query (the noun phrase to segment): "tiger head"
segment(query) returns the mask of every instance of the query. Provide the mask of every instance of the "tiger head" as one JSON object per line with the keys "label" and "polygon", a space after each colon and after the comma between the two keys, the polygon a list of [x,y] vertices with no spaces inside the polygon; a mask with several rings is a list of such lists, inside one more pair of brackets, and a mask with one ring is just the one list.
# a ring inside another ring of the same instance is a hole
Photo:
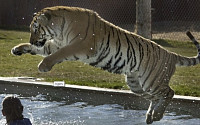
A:
{"label": "tiger head", "polygon": [[34,14],[33,20],[30,25],[30,33],[31,31],[30,42],[31,44],[36,46],[39,47],[43,47],[46,42],[47,41],[51,39],[53,39],[54,35],[51,31],[48,26],[48,22],[50,21],[51,17],[51,15],[47,13],[36,13],[38,14]]}

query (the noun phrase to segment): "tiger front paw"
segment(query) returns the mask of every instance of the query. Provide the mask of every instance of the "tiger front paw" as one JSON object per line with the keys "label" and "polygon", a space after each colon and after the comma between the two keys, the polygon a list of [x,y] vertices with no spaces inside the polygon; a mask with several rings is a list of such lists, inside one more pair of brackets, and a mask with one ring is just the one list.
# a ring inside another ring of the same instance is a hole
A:
{"label": "tiger front paw", "polygon": [[14,55],[16,55],[21,56],[22,54],[29,53],[31,52],[30,45],[31,44],[23,44],[16,46],[11,49],[11,53]]}
{"label": "tiger front paw", "polygon": [[49,63],[52,61],[47,61],[47,60],[45,57],[44,60],[43,60],[39,63],[38,68],[40,72],[47,72],[51,70],[53,66],[53,65]]}

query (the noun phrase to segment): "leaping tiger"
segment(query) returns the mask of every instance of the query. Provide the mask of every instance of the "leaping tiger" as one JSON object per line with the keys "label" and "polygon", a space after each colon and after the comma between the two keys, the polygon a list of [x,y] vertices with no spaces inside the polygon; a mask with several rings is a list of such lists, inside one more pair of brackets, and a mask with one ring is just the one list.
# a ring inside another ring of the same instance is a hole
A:
{"label": "leaping tiger", "polygon": [[150,105],[146,115],[146,123],[150,124],[154,121],[158,121],[162,118],[166,108],[171,101],[174,95],[174,91],[169,86],[169,81],[175,70],[175,65],[184,66],[189,66],[198,64],[200,59],[200,49],[199,44],[189,32],[187,34],[192,40],[197,47],[198,53],[196,57],[185,57],[168,51],[159,45],[152,41],[118,27],[101,18],[96,12],[87,9],[74,7],[55,6],[53,7],[46,8],[35,14],[31,23],[30,26],[31,35],[29,43],[23,43],[16,46],[11,50],[14,55],[19,55],[29,53],[34,55],[37,54],[45,57],[38,66],[40,72],[45,72],[50,71],[55,64],[68,60],[78,60],[93,66],[99,67],[112,73],[125,74],[126,78],[126,81],[132,92],[146,99],[150,100]]}

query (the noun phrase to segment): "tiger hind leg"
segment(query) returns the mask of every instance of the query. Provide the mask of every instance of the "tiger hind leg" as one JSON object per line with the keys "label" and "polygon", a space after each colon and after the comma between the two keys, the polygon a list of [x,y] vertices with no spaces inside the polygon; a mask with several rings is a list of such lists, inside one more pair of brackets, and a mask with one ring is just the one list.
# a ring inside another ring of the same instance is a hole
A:
{"label": "tiger hind leg", "polygon": [[168,86],[166,87],[164,88],[166,89],[161,89],[160,88],[159,93],[161,93],[154,96],[155,98],[156,99],[152,99],[148,110],[146,116],[146,123],[149,124],[153,123],[153,121],[160,121],[162,119],[167,106],[168,106],[172,99],[174,95],[174,91]]}
{"label": "tiger hind leg", "polygon": [[157,104],[155,105],[153,110],[152,113],[152,120],[154,121],[158,121],[162,119],[163,117],[163,115],[165,111],[167,106],[168,106],[172,99],[174,95],[174,92],[168,85],[167,88],[166,87],[164,92],[162,88],[161,92],[163,96],[159,99]]}
{"label": "tiger hind leg", "polygon": [[[155,97],[143,91],[141,87],[136,85],[136,84],[132,85],[131,86],[129,85],[130,88],[133,93],[144,98],[148,100],[151,100],[152,98],[156,98]],[[158,105],[158,102],[156,101],[151,101],[149,108],[146,114],[146,122],[147,124],[151,124],[153,121],[153,117],[152,119],[153,113],[152,115],[153,111],[153,110],[157,103]]]}
{"label": "tiger hind leg", "polygon": [[150,105],[146,114],[146,123],[149,124],[153,123],[153,121],[158,121],[162,119],[166,108],[168,106],[172,99],[174,95],[174,91],[167,85],[166,86],[162,86],[162,88],[159,88],[152,92],[148,92],[144,91],[139,82],[139,80],[137,76],[137,73],[132,73],[134,74],[128,75],[126,77],[126,81],[128,85],[133,93],[142,97],[148,100],[150,100]]}
{"label": "tiger hind leg", "polygon": [[146,123],[149,124],[153,123],[153,113],[154,107],[158,104],[159,100],[151,100],[150,103],[150,105],[146,114]]}
{"label": "tiger hind leg", "polygon": [[[151,95],[144,91],[139,83],[139,81],[136,73],[135,73],[133,74],[132,74],[126,77],[126,81],[128,85],[133,93],[144,98],[148,100],[152,100],[152,99],[157,98],[155,96]],[[154,100],[155,101],[151,101],[149,108],[146,114],[146,122],[147,124],[151,124],[153,121],[152,115],[154,108],[156,105],[157,103],[158,105],[158,100]]]}

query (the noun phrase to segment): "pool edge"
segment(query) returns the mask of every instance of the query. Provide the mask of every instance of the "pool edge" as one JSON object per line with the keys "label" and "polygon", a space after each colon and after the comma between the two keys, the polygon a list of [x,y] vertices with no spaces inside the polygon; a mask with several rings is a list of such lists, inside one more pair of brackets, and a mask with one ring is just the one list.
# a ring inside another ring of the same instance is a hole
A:
{"label": "pool edge", "polygon": [[[70,85],[66,84],[65,87],[57,87],[53,86],[53,83],[49,82],[45,82],[37,81],[37,79],[29,77],[0,77],[0,93],[5,94],[17,94],[24,95],[28,94],[29,96],[32,95],[44,94],[49,96],[53,100],[60,99],[64,99],[69,100],[69,103],[73,103],[79,101],[84,101],[94,105],[109,104],[119,104],[131,109],[147,109],[149,104],[149,102],[133,94],[131,91],[127,90],[119,90],[102,88],[83,86],[74,85]],[[200,118],[200,97],[184,96],[179,95],[175,95],[172,101],[168,107],[167,110],[169,111],[173,111],[179,114],[185,113]]]}

